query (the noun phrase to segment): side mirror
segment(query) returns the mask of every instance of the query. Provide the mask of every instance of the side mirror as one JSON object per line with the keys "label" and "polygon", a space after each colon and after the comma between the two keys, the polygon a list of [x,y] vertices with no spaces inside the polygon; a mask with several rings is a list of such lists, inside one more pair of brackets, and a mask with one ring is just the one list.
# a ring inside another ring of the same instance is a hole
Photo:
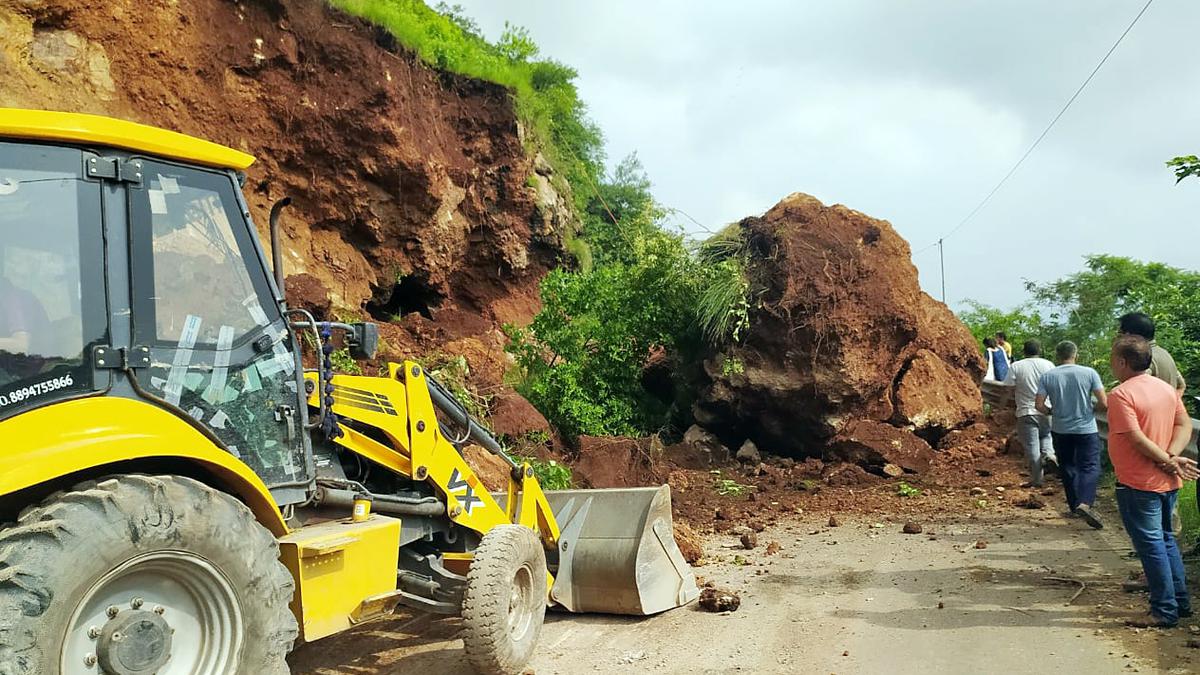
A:
{"label": "side mirror", "polygon": [[347,335],[349,352],[354,358],[367,360],[374,359],[378,351],[379,339],[379,328],[377,324],[368,322],[350,324],[351,332]]}

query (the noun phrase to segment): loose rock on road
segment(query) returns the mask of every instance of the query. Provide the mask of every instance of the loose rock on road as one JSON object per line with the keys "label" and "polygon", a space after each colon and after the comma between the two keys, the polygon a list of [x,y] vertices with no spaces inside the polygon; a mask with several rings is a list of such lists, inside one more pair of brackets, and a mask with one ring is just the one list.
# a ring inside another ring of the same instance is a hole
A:
{"label": "loose rock on road", "polygon": [[[775,554],[744,550],[735,536],[709,537],[710,562],[697,568],[697,575],[741,594],[741,607],[733,613],[709,614],[692,606],[645,619],[591,615],[548,614],[539,652],[530,667],[535,673],[625,672],[700,673],[763,672],[890,673],[1062,673],[1195,672],[1200,669],[1200,650],[1187,648],[1188,630],[1138,631],[1122,626],[1123,618],[1144,607],[1145,596],[1121,593],[1119,584],[1136,565],[1114,513],[1108,514],[1113,527],[1097,532],[1048,509],[925,520],[922,535],[903,535],[903,522],[843,518],[839,528],[826,527],[827,516],[796,516],[764,531],[762,538],[780,543]],[[345,634],[302,647],[291,658],[294,673],[314,675],[378,675],[409,672],[461,674],[466,668],[454,618],[401,617],[365,625]],[[1083,593],[1071,601],[1079,586],[1047,578],[1073,579],[1087,584]]]}

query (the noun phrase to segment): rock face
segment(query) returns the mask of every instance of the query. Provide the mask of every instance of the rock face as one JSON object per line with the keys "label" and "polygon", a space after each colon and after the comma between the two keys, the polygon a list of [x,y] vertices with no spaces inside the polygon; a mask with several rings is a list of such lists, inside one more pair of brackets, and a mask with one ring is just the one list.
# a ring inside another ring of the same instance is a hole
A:
{"label": "rock face", "polygon": [[0,0],[0,106],[101,114],[175,130],[240,149],[258,158],[248,170],[244,193],[260,234],[265,235],[271,203],[288,194],[294,201],[280,221],[290,303],[312,310],[318,319],[371,315],[382,323],[385,359],[422,358],[434,353],[468,356],[476,389],[507,394],[496,399],[504,434],[522,434],[546,428],[545,420],[503,385],[503,342],[491,338],[503,323],[526,324],[539,309],[539,279],[563,258],[563,235],[577,226],[565,182],[542,157],[529,157],[508,89],[430,68],[375,27],[331,9],[327,3],[296,0],[193,0],[141,3],[76,0]]}
{"label": "rock face", "polygon": [[944,361],[935,353],[927,349],[921,349],[909,362],[894,391],[895,417],[903,423],[912,425],[918,429],[935,428],[952,429],[975,417],[980,413],[978,384],[972,378],[963,376],[961,369],[955,369]]}
{"label": "rock face", "polygon": [[[705,364],[710,383],[695,407],[696,420],[727,440],[749,439],[782,454],[819,455],[833,441],[859,420],[913,427],[930,438],[967,423],[982,411],[978,383],[985,365],[970,333],[944,305],[921,292],[908,245],[889,224],[840,205],[828,207],[811,196],[797,193],[784,199],[763,216],[747,218],[739,223],[755,307],[751,314],[751,327],[743,343],[715,356]],[[723,368],[723,362],[731,357],[740,360],[740,369]]]}

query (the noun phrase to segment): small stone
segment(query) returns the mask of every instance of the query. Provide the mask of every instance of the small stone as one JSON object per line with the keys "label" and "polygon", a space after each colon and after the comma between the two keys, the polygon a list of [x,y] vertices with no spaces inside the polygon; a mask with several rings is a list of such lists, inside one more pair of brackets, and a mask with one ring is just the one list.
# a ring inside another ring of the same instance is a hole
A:
{"label": "small stone", "polygon": [[741,463],[759,465],[762,461],[761,455],[756,446],[752,441],[746,440],[742,445],[735,455],[737,460]]}
{"label": "small stone", "polygon": [[995,489],[996,492],[1002,494],[1006,491],[1006,488],[1002,486],[997,486]]}
{"label": "small stone", "polygon": [[1200,639],[1192,638],[1186,642],[1186,647],[1196,649],[1200,649]]}
{"label": "small stone", "polygon": [[743,547],[748,550],[756,548],[758,544],[757,535],[752,532],[741,535],[740,541]]}
{"label": "small stone", "polygon": [[781,550],[781,544],[777,541],[770,541],[765,550],[766,555],[773,555],[777,553]]}
{"label": "small stone", "polygon": [[944,609],[944,602],[939,601],[937,607],[939,609]]}
{"label": "small stone", "polygon": [[842,656],[844,657],[848,657],[849,655],[849,651],[847,650],[845,651],[843,651]]}
{"label": "small stone", "polygon": [[986,549],[988,546],[988,541],[981,539],[977,540],[973,547],[976,549]]}
{"label": "small stone", "polygon": [[736,611],[740,605],[740,596],[736,593],[732,591],[720,589],[713,587],[707,587],[700,593],[699,605],[703,610],[714,613],[731,612]]}
{"label": "small stone", "polygon": [[915,522],[909,521],[904,524],[903,529],[903,533],[908,534],[918,534],[922,533],[923,529],[921,524]]}
{"label": "small stone", "polygon": [[889,463],[885,463],[882,468],[883,473],[889,477],[895,478],[903,475],[904,471],[900,466]]}
{"label": "small stone", "polygon": [[835,516],[831,515],[828,521],[828,527],[839,527],[840,523]]}
{"label": "small stone", "polygon": [[981,487],[971,487],[968,493],[972,496],[982,496],[987,494],[986,490]]}
{"label": "small stone", "polygon": [[1041,498],[1031,492],[1025,499],[1015,502],[1015,505],[1023,508],[1032,510],[1045,508],[1046,504]]}

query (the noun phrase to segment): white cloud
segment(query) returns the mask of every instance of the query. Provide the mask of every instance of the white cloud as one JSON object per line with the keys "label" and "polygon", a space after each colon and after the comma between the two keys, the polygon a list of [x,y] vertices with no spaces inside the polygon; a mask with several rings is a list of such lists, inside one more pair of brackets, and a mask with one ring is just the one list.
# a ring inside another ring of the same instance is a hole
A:
{"label": "white cloud", "polygon": [[[957,225],[1021,155],[1141,7],[1141,1],[943,0],[910,3],[858,0],[803,2],[754,0],[738,3],[613,0],[602,2],[459,0],[493,38],[506,20],[528,27],[545,54],[578,68],[580,92],[606,136],[611,162],[637,150],[664,204],[682,209],[710,227],[764,211],[789,192],[804,191],[891,221],[916,249]],[[1165,2],[1154,5],[1043,144],[984,210],[947,242],[946,272],[951,303],[967,297],[1007,305],[1025,298],[1022,279],[1048,280],[1079,270],[1084,254],[1106,252],[1196,267],[1188,247],[1200,205],[1200,184],[1176,186],[1162,162],[1176,154],[1195,153],[1200,104],[1196,61],[1185,56],[1200,18],[1200,3]],[[939,295],[936,250],[916,257],[924,286]]]}

